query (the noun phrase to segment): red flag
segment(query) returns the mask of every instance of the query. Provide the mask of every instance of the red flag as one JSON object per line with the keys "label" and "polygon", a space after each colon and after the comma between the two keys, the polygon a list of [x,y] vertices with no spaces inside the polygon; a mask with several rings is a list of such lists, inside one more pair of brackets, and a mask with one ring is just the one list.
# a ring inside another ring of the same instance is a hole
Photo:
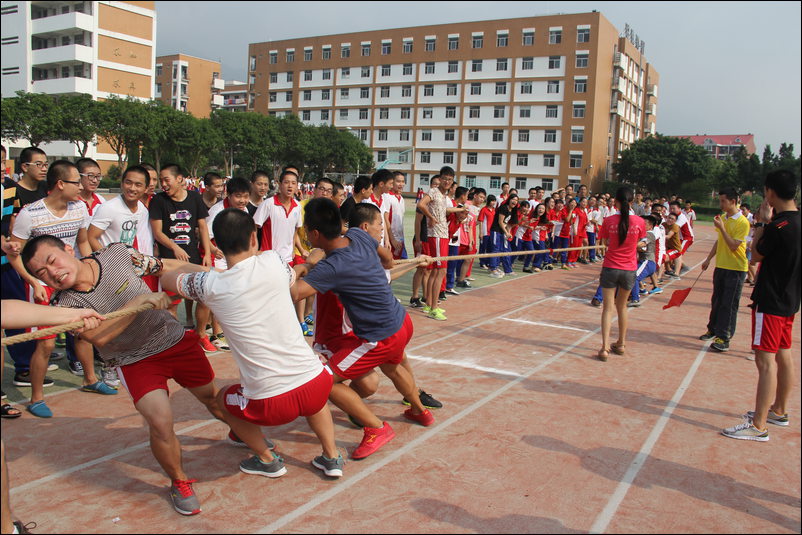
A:
{"label": "red flag", "polygon": [[701,276],[704,271],[701,271],[694,282],[691,287],[677,290],[673,292],[668,303],[662,307],[664,310],[675,306],[679,307],[685,300]]}

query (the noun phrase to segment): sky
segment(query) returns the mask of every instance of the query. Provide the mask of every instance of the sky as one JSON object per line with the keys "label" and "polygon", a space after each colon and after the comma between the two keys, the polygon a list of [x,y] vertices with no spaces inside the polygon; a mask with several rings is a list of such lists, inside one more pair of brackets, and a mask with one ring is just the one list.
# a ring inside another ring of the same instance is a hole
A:
{"label": "sky", "polygon": [[183,53],[221,62],[223,79],[246,81],[248,44],[273,40],[402,27],[568,13],[599,11],[622,33],[627,22],[646,43],[645,56],[660,74],[657,122],[657,133],[672,135],[754,134],[759,155],[768,143],[776,154],[782,142],[794,143],[794,153],[799,156],[802,146],[800,97],[802,54],[802,38],[800,30],[800,2],[464,2],[236,2],[157,1],[157,55]]}

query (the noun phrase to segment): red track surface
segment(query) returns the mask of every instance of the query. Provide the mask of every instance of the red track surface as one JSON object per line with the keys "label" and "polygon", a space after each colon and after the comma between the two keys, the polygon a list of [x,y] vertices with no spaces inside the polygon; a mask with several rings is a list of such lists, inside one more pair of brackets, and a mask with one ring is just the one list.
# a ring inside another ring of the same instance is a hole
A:
{"label": "red track surface", "polygon": [[[173,406],[187,471],[202,502],[203,514],[182,518],[169,505],[168,481],[149,452],[146,429],[125,392],[111,398],[70,391],[47,398],[57,417],[44,421],[28,415],[2,424],[10,469],[14,515],[38,523],[37,533],[375,532],[730,532],[735,533],[800,532],[800,400],[798,383],[790,407],[791,427],[770,426],[769,443],[730,440],[718,434],[720,429],[738,423],[742,413],[753,408],[757,371],[749,359],[749,288],[745,288],[736,336],[727,354],[706,351],[708,344],[698,340],[708,318],[712,270],[704,275],[681,308],[662,310],[673,289],[689,286],[713,240],[712,227],[702,227],[686,262],[695,270],[630,312],[628,354],[603,363],[593,358],[600,345],[599,310],[586,305],[596,285],[598,265],[517,277],[448,299],[448,322],[434,322],[411,310],[417,331],[409,347],[419,384],[445,403],[431,429],[412,425],[402,419],[403,404],[386,379],[370,403],[377,415],[393,424],[398,437],[366,460],[347,462],[342,480],[328,480],[308,463],[321,449],[304,421],[269,430],[287,464],[288,474],[277,481],[241,473],[236,466],[248,451],[225,444],[226,426],[210,417],[186,390],[173,389]],[[350,452],[362,437],[335,408],[337,444]],[[210,357],[221,385],[235,380],[238,374],[228,353]],[[795,364],[799,370],[800,322],[794,328]]]}

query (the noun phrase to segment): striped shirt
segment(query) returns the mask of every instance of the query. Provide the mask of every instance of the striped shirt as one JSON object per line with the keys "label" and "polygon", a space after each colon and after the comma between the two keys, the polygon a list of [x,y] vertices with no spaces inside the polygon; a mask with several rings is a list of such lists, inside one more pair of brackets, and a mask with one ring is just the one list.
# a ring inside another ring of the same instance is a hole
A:
{"label": "striped shirt", "polygon": [[19,213],[15,221],[12,233],[16,237],[23,240],[28,240],[43,235],[51,235],[60,239],[66,244],[76,249],[77,233],[82,229],[88,228],[91,220],[85,204],[81,201],[68,202],[66,212],[60,217],[52,213],[45,203],[45,199],[41,199],[24,207]]}

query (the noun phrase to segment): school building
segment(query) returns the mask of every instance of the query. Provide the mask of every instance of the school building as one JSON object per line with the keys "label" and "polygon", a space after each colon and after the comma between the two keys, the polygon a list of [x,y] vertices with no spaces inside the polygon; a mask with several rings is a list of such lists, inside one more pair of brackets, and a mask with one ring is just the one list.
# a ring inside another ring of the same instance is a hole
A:
{"label": "school building", "polygon": [[225,83],[221,76],[221,62],[196,57],[181,53],[156,57],[154,97],[175,109],[190,113],[197,118],[207,118],[213,109],[224,107],[224,95]]}

